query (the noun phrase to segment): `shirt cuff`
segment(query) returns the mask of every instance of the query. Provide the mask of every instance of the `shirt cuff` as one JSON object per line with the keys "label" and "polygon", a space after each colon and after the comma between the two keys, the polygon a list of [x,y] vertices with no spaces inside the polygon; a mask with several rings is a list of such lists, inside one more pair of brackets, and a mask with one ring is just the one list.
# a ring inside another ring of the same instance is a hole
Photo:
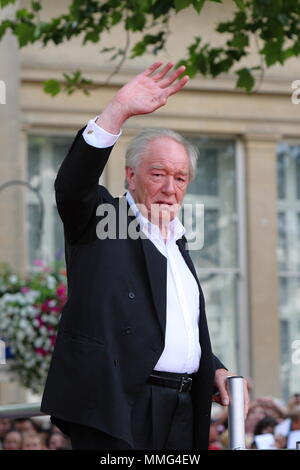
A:
{"label": "shirt cuff", "polygon": [[112,134],[108,132],[101,127],[96,124],[95,120],[99,117],[97,116],[94,118],[89,120],[87,126],[83,132],[83,137],[86,143],[97,148],[104,148],[112,146],[116,143],[117,139],[121,136],[122,132],[121,129],[118,135]]}

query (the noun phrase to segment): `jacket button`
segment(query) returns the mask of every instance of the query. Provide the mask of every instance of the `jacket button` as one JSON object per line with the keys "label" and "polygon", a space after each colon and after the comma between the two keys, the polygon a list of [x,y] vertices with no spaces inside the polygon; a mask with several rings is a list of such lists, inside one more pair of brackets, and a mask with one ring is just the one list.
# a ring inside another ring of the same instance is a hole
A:
{"label": "jacket button", "polygon": [[125,333],[126,334],[131,334],[132,330],[132,328],[131,327],[127,327],[127,329],[126,327],[124,331]]}
{"label": "jacket button", "polygon": [[135,298],[135,294],[133,292],[129,292],[128,296],[129,296],[130,299],[134,299]]}

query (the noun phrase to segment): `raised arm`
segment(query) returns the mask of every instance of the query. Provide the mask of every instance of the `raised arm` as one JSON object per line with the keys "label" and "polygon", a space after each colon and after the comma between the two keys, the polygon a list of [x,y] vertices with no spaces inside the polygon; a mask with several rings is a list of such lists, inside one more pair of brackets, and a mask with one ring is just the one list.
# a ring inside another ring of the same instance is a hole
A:
{"label": "raised arm", "polygon": [[[99,179],[107,162],[112,147],[102,148],[97,148],[86,143],[82,135],[83,128],[77,135],[58,172],[55,182],[56,200],[59,213],[64,225],[65,236],[70,243],[74,243],[81,237],[90,221],[94,217],[96,208],[101,202],[101,193],[99,185]],[[118,134],[124,122],[132,116],[151,113],[166,103],[169,96],[179,91],[187,82],[190,77],[186,76],[178,80],[177,79],[185,70],[184,65],[167,75],[174,65],[171,61],[160,70],[162,62],[156,62],[144,71],[136,76],[120,89],[104,109],[96,123],[106,131],[112,134]]]}

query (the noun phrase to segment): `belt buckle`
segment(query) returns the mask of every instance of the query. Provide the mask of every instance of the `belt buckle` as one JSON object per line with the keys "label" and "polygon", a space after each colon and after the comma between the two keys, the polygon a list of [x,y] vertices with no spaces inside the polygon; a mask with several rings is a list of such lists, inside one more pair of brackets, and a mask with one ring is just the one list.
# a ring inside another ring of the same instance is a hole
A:
{"label": "belt buckle", "polygon": [[179,392],[182,392],[183,390],[184,385],[187,384],[192,383],[192,378],[190,377],[181,377],[180,387],[179,388]]}

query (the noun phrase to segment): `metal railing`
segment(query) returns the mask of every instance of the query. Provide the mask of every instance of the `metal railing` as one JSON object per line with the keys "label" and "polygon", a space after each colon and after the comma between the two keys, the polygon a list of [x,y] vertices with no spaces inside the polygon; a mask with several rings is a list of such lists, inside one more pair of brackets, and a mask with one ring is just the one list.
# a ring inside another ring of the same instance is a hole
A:
{"label": "metal railing", "polygon": [[21,403],[23,404],[4,405],[0,407],[0,418],[8,418],[12,419],[17,418],[26,418],[36,416],[44,416],[45,414],[40,411],[40,403]]}

